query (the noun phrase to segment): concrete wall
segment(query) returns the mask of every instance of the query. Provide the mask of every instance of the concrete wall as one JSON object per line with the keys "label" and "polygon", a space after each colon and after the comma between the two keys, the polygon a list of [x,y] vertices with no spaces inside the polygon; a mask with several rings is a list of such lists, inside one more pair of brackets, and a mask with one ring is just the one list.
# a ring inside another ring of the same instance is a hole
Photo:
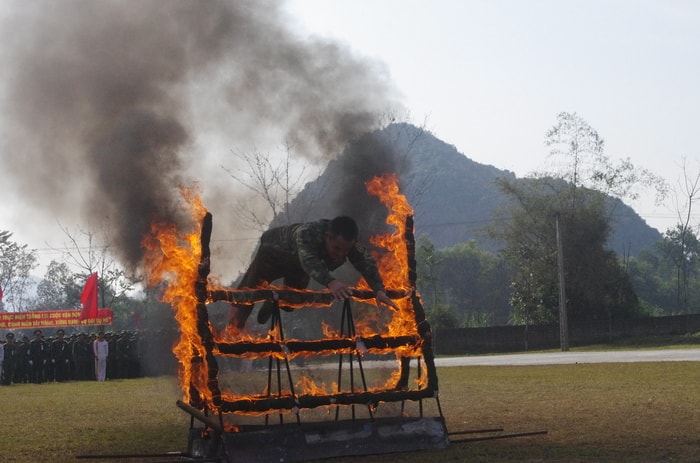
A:
{"label": "concrete wall", "polygon": [[[436,355],[455,355],[498,352],[509,352],[556,348],[560,347],[559,325],[537,325],[533,326],[501,326],[478,328],[434,329],[434,347]],[[589,321],[583,322],[569,321],[569,343],[571,347],[611,341],[627,337],[676,335],[700,332],[700,314],[635,319],[615,321]]]}

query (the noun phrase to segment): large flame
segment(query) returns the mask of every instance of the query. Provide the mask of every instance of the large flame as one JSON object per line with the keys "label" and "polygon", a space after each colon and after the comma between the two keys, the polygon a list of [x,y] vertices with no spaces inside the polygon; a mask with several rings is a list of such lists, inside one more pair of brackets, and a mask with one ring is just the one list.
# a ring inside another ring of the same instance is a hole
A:
{"label": "large flame", "polygon": [[[386,287],[393,289],[409,292],[415,289],[410,287],[408,260],[408,253],[405,241],[406,223],[407,216],[412,215],[413,211],[406,198],[399,190],[398,180],[394,174],[389,174],[374,178],[367,183],[367,192],[376,196],[390,210],[386,222],[396,230],[391,234],[372,237],[370,242],[387,251],[383,255],[378,257],[379,270]],[[388,327],[388,334],[397,336],[417,334],[416,322],[410,301],[408,298],[397,301],[400,309],[393,317]]]}
{"label": "large flame", "polygon": [[[151,234],[144,239],[143,245],[146,249],[146,270],[149,286],[165,286],[161,300],[169,303],[175,311],[175,317],[180,327],[181,335],[173,350],[180,364],[179,377],[185,401],[190,401],[193,387],[213,410],[211,392],[208,387],[207,378],[206,352],[198,329],[197,310],[198,302],[194,293],[201,253],[200,233],[202,220],[207,212],[197,191],[183,190],[184,205],[191,216],[191,230],[178,230],[174,224],[164,223],[153,223],[151,229]],[[367,193],[377,196],[389,211],[387,222],[394,231],[390,234],[372,237],[370,242],[384,250],[376,255],[380,273],[387,289],[409,293],[416,290],[410,286],[407,250],[405,241],[406,219],[413,211],[404,195],[400,193],[396,175],[383,175],[367,182]],[[417,335],[416,321],[410,298],[396,299],[399,310],[390,311],[391,317],[386,326],[386,333],[376,333],[377,322],[369,316],[364,320],[356,320],[356,335],[363,336],[386,334],[392,336]],[[310,379],[302,377],[298,386],[302,389],[325,394],[327,388],[315,386]],[[392,351],[398,356],[414,356],[418,353],[416,346],[408,346]],[[235,333],[236,341],[257,342],[263,339],[248,333]],[[338,338],[340,334],[327,327],[325,331],[329,338]],[[233,333],[217,333],[221,340],[230,341]],[[238,397],[224,392],[226,398]],[[275,333],[270,331],[269,336],[275,339]]]}
{"label": "large flame", "polygon": [[[181,335],[173,350],[180,364],[179,373],[180,383],[185,395],[184,400],[189,401],[189,384],[204,385],[206,376],[202,362],[197,369],[191,359],[204,357],[204,349],[197,331],[197,301],[193,289],[197,277],[201,254],[200,237],[200,225],[206,211],[199,194],[195,190],[183,189],[182,194],[185,202],[182,206],[188,209],[191,217],[191,230],[178,230],[173,223],[152,223],[150,232],[141,243],[146,250],[145,261],[146,276],[149,287],[165,287],[160,300],[170,304],[175,311],[175,317],[180,327]],[[197,388],[203,392],[207,388]]]}

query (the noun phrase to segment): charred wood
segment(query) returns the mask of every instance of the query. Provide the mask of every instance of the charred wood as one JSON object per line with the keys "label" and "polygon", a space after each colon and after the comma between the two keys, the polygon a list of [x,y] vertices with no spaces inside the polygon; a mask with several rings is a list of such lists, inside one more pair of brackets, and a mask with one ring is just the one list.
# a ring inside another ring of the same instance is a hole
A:
{"label": "charred wood", "polygon": [[[292,289],[287,287],[278,289],[221,289],[211,290],[207,292],[208,298],[211,302],[223,301],[239,304],[252,304],[263,301],[279,299],[281,307],[287,304],[295,306],[311,305],[328,306],[332,304],[335,300],[332,294],[327,291],[316,291]],[[356,290],[352,290],[352,297],[358,300],[372,300],[376,297],[372,291]],[[404,298],[410,296],[411,293],[403,290],[386,290],[388,297],[395,300]]]}
{"label": "charred wood", "polygon": [[370,405],[375,405],[381,402],[398,402],[406,400],[415,401],[436,396],[436,391],[427,388],[419,390],[400,391],[394,390],[374,392],[342,393],[325,395],[275,396],[256,397],[254,396],[236,400],[223,400],[219,410],[224,413],[260,413],[272,410],[281,410],[308,409],[326,406],[351,405],[355,404]]}
{"label": "charred wood", "polygon": [[422,345],[422,339],[417,336],[403,336],[383,337],[378,335],[370,337],[310,340],[306,341],[291,340],[283,342],[271,341],[245,341],[229,343],[218,342],[216,345],[220,353],[225,355],[240,356],[248,353],[265,354],[287,354],[292,357],[307,353],[353,353],[358,350],[366,350],[370,352],[379,350],[396,349],[403,347],[413,347],[418,350]]}

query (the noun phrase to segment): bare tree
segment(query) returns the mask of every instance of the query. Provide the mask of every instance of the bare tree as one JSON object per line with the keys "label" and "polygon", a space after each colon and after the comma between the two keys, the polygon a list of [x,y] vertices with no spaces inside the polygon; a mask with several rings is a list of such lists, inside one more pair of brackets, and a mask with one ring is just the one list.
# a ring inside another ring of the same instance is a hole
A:
{"label": "bare tree", "polygon": [[655,191],[657,204],[661,202],[668,192],[668,186],[665,180],[646,169],[633,165],[629,158],[613,160],[605,152],[604,140],[599,136],[598,132],[576,113],[561,112],[557,117],[557,122],[545,135],[545,145],[550,147],[549,159],[554,168],[554,172],[544,173],[568,180],[574,189],[584,187],[621,199],[637,199],[642,189],[651,188]]}
{"label": "bare tree", "polygon": [[80,276],[83,280],[92,273],[97,272],[99,276],[99,295],[101,307],[111,307],[116,300],[124,297],[131,291],[138,280],[135,276],[129,274],[118,264],[111,251],[111,242],[108,228],[104,227],[100,232],[86,231],[79,227],[75,234],[59,223],[61,229],[69,240],[61,251],[64,259],[68,264],[80,270]]}
{"label": "bare tree", "polygon": [[[309,176],[310,164],[297,162],[293,158],[293,147],[287,142],[284,148],[284,153],[281,157],[256,150],[250,153],[237,151],[232,152],[242,163],[243,169],[233,169],[221,166],[235,181],[254,194],[256,199],[260,199],[266,204],[264,208],[255,207],[255,201],[241,200],[236,207],[238,216],[253,228],[262,231],[266,230],[273,219],[281,223],[291,223],[292,219],[290,213],[289,204],[305,186]],[[308,211],[314,204],[308,204],[301,208]],[[319,197],[315,197],[310,200],[315,201]]]}
{"label": "bare tree", "polygon": [[681,311],[688,311],[688,291],[689,273],[698,256],[695,255],[697,242],[695,226],[691,223],[694,204],[698,201],[700,194],[700,173],[690,174],[685,157],[682,161],[682,177],[678,179],[677,186],[673,191],[671,198],[678,220],[676,228],[671,230],[667,230],[666,235],[672,245],[669,250],[672,255],[672,259],[676,266],[676,310]]}

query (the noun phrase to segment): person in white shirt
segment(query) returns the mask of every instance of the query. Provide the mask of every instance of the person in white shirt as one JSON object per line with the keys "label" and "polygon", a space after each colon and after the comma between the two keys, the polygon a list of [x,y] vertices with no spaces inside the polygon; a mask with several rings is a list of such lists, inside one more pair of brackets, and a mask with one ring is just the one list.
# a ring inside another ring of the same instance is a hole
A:
{"label": "person in white shirt", "polygon": [[93,343],[93,351],[95,358],[95,372],[97,381],[105,381],[106,377],[107,358],[109,353],[109,347],[108,343],[105,339],[105,336],[103,332],[99,332],[97,339]]}

